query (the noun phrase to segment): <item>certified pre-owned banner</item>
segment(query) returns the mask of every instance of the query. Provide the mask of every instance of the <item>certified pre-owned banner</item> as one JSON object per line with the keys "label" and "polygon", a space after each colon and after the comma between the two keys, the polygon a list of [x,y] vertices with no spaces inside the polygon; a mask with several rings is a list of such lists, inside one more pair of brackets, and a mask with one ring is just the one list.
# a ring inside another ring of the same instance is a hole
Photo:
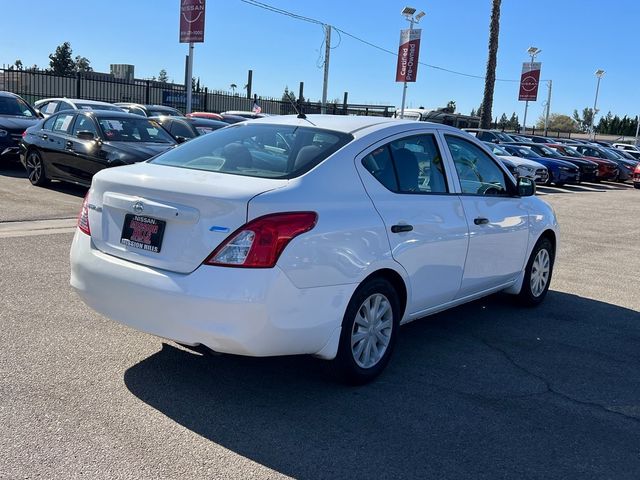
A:
{"label": "certified pre-owned banner", "polygon": [[205,0],[180,0],[180,43],[200,43],[204,42],[205,12]]}
{"label": "certified pre-owned banner", "polygon": [[398,54],[398,58],[396,76],[396,82],[416,82],[418,65],[421,29],[406,29],[401,31],[400,44]]}
{"label": "certified pre-owned banner", "polygon": [[519,93],[519,101],[536,101],[537,99],[538,88],[540,76],[541,66],[541,62],[524,62],[523,65]]}

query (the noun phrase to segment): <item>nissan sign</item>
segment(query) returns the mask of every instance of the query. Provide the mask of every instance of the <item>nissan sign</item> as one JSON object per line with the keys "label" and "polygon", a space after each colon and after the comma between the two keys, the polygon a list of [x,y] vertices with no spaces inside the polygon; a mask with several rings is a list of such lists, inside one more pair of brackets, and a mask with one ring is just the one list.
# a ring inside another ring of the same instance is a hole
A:
{"label": "nissan sign", "polygon": [[420,41],[421,33],[421,29],[406,29],[401,31],[400,41],[396,74],[396,82],[416,82],[419,54]]}
{"label": "nissan sign", "polygon": [[204,42],[205,12],[205,0],[180,0],[180,43],[200,43]]}
{"label": "nissan sign", "polygon": [[524,62],[523,65],[519,93],[519,101],[536,101],[537,99],[538,88],[540,76],[541,66],[541,62]]}

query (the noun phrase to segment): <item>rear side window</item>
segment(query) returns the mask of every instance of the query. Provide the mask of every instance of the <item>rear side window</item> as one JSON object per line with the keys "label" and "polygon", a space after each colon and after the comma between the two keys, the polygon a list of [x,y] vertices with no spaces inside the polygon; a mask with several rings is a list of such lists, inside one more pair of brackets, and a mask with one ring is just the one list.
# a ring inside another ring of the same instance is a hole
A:
{"label": "rear side window", "polygon": [[295,178],[317,165],[353,139],[352,135],[341,132],[323,130],[318,128],[283,125],[247,123],[221,129],[204,136],[199,137],[155,158],[151,163],[187,168],[263,178]]}
{"label": "rear side window", "polygon": [[95,125],[92,119],[84,115],[79,114],[77,118],[73,128],[72,134],[75,136],[81,131],[88,131],[94,134],[94,136],[99,136]]}
{"label": "rear side window", "polygon": [[62,133],[67,133],[72,120],[73,120],[74,113],[60,113],[56,118],[53,124],[52,131]]}
{"label": "rear side window", "polygon": [[52,130],[54,122],[56,121],[58,117],[56,116],[51,116],[43,123],[43,127],[41,128],[48,130]]}
{"label": "rear side window", "polygon": [[397,193],[447,193],[448,191],[443,161],[434,136],[430,134],[422,134],[396,140],[372,152],[362,160],[363,166],[381,183],[388,189]]}

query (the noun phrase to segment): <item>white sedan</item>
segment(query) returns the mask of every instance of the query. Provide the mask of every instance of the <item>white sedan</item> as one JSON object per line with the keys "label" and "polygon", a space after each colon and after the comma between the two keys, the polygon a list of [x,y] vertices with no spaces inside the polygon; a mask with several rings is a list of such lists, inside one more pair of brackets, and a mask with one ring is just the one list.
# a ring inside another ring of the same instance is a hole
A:
{"label": "white sedan", "polygon": [[549,287],[558,241],[558,226],[552,208],[534,195],[535,185],[528,179],[515,180],[482,143],[459,130],[444,125],[379,118],[310,115],[274,117],[233,125],[193,140],[144,163],[104,170],[96,174],[83,204],[71,251],[71,284],[90,307],[112,319],[145,332],[193,346],[202,345],[219,352],[255,356],[310,354],[332,361],[341,377],[358,384],[377,377],[389,361],[401,324],[502,290],[518,296],[524,305],[535,305],[543,300]]}

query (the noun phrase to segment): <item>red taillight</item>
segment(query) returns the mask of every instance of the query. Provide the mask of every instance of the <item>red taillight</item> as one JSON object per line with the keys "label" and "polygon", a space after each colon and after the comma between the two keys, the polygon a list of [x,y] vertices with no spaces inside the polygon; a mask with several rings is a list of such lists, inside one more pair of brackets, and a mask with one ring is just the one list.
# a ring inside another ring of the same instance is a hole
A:
{"label": "red taillight", "polygon": [[89,210],[88,205],[88,200],[89,192],[85,195],[80,212],[78,217],[78,221],[77,225],[80,230],[87,235],[91,235],[89,222],[88,211]]}
{"label": "red taillight", "polygon": [[25,138],[27,134],[26,130],[24,131],[23,131],[21,135],[23,139],[24,138]]}
{"label": "red taillight", "polygon": [[205,260],[205,264],[212,265],[250,268],[270,268],[274,267],[283,250],[293,238],[314,228],[317,221],[317,214],[313,212],[289,212],[266,215],[253,220],[237,230],[215,249],[211,255]]}

